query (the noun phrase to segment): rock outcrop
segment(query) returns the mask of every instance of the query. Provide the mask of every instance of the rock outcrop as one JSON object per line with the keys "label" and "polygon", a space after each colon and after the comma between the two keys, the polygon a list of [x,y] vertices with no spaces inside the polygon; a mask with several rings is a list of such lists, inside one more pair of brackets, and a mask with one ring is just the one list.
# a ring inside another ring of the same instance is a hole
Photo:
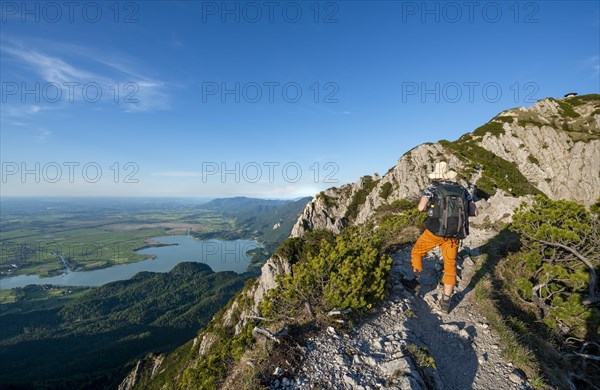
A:
{"label": "rock outcrop", "polygon": [[[588,205],[600,198],[600,95],[589,95],[580,97],[561,99],[542,99],[532,107],[511,109],[501,113],[490,122],[496,124],[495,131],[477,130],[462,137],[456,143],[461,146],[466,139],[512,164],[536,189],[553,199],[561,198],[575,201]],[[320,193],[308,204],[292,230],[292,236],[301,236],[306,231],[318,228],[325,228],[338,232],[346,225],[364,223],[379,206],[401,199],[418,197],[429,181],[427,174],[431,172],[436,161],[445,160],[456,170],[463,172],[462,183],[468,180],[474,183],[491,168],[438,142],[423,144],[407,152],[382,178],[366,176],[353,183],[337,188],[331,188]],[[354,218],[349,218],[348,211],[358,192],[365,189],[365,184],[368,180],[374,182],[363,202],[354,205],[357,209]],[[483,172],[477,172],[474,167],[480,168]]]}
{"label": "rock outcrop", "polygon": [[143,360],[138,361],[133,369],[118,387],[118,390],[132,390],[139,383],[153,377],[157,372],[157,370],[161,365],[164,359],[164,355],[160,355],[150,354]]}
{"label": "rock outcrop", "polygon": [[[235,326],[235,335],[239,334],[244,326],[247,322],[249,316],[256,316],[260,314],[258,306],[263,300],[264,295],[270,290],[276,287],[276,280],[279,275],[283,275],[291,272],[291,265],[289,261],[274,254],[261,268],[261,276],[242,293],[245,297],[245,301],[250,302],[250,305],[241,305],[239,301],[234,301],[230,308],[223,314],[223,319],[225,326]],[[235,317],[238,321],[233,323]]]}
{"label": "rock outcrop", "polygon": [[[572,106],[575,118],[561,116],[560,104],[566,103],[552,99],[545,99],[530,108],[520,108],[504,112],[503,116],[516,118],[513,122],[504,124],[505,133],[497,136],[487,135],[480,140],[481,146],[516,165],[524,176],[546,195],[553,199],[564,198],[588,205],[594,202],[600,195],[600,140],[598,136],[600,129],[600,112],[598,108],[600,101],[596,100],[586,104]],[[567,102],[572,99],[561,99]]]}

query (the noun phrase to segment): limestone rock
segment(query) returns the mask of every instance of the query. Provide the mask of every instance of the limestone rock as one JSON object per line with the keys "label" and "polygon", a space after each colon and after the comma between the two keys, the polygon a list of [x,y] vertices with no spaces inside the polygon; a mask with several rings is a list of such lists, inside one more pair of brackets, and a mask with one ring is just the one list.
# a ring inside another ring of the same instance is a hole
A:
{"label": "limestone rock", "polygon": [[[568,199],[588,205],[600,197],[600,138],[600,114],[594,114],[597,101],[592,101],[572,107],[580,116],[576,118],[565,117],[555,99],[541,99],[533,107],[508,110],[497,116],[513,122],[503,124],[503,133],[469,134],[476,144],[513,164],[529,182],[552,199]],[[453,169],[471,173],[470,181],[476,182],[488,168],[478,166],[479,172],[467,161],[439,143],[427,143],[418,146],[403,155],[394,166],[381,178],[377,175],[360,178],[357,182],[326,190],[316,196],[306,207],[293,228],[292,237],[302,236],[304,232],[319,228],[329,229],[337,233],[346,225],[363,223],[372,217],[377,208],[399,199],[415,199],[421,196],[423,189],[430,181],[428,177],[436,161],[446,160]],[[513,210],[524,198],[514,198],[501,189],[490,199],[479,203],[484,210],[490,203],[496,205],[491,214],[480,213],[482,221],[489,214],[492,223],[498,221],[509,222]],[[348,209],[358,191],[364,190],[367,182],[376,182],[353,219],[348,217]]]}
{"label": "limestone rock", "polygon": [[270,258],[264,265],[261,270],[261,275],[258,279],[256,289],[253,294],[254,302],[254,309],[257,310],[258,305],[262,301],[264,294],[276,286],[276,280],[277,276],[290,273],[291,271],[291,263],[287,260],[275,255]]}
{"label": "limestone rock", "polygon": [[117,390],[130,390],[132,389],[145,378],[153,378],[164,359],[164,355],[149,354],[144,360],[138,360],[135,367],[119,385]]}

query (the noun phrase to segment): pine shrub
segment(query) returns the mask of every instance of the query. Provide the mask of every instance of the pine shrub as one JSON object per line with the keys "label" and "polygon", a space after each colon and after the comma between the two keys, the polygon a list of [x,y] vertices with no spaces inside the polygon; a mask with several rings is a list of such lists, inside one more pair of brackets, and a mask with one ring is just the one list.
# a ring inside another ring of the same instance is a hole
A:
{"label": "pine shrub", "polygon": [[265,316],[299,316],[306,313],[308,306],[318,317],[335,308],[340,309],[366,310],[375,302],[383,298],[385,284],[392,262],[391,258],[382,252],[380,238],[376,235],[356,227],[347,227],[331,243],[323,239],[318,245],[318,253],[308,253],[305,259],[294,264],[291,273],[280,278],[277,287],[270,291],[260,307]]}
{"label": "pine shrub", "polygon": [[518,270],[515,281],[516,291],[521,299],[532,309],[537,318],[557,333],[565,337],[571,336],[582,338],[587,335],[592,337],[594,332],[589,330],[595,328],[597,337],[597,328],[600,323],[600,316],[597,309],[588,303],[597,302],[600,296],[597,278],[597,271],[600,266],[600,255],[597,250],[600,239],[600,224],[595,207],[590,212],[582,205],[566,200],[551,200],[539,195],[531,206],[521,205],[513,217],[512,230],[520,234],[523,246],[522,250],[511,258],[512,269]]}

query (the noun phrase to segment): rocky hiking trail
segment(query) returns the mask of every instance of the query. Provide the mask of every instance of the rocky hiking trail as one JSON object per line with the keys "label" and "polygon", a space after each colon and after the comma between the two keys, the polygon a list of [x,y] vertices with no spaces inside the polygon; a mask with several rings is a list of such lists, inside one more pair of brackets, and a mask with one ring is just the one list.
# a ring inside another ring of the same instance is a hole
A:
{"label": "rocky hiking trail", "polygon": [[410,263],[410,246],[392,255],[394,262],[391,270],[387,296],[376,309],[376,314],[360,320],[348,334],[330,327],[324,332],[309,339],[303,347],[304,359],[293,375],[276,369],[277,378],[271,382],[270,388],[307,389],[311,388],[336,389],[531,389],[523,374],[502,358],[499,339],[490,328],[483,316],[479,314],[474,302],[473,291],[469,284],[474,273],[479,246],[492,236],[494,232],[477,231],[464,241],[462,253],[470,253],[472,257],[466,256],[457,258],[459,280],[452,302],[451,312],[447,314],[440,312],[437,301],[443,291],[436,281],[441,279],[442,269],[441,253],[436,250],[430,252],[425,259],[420,296],[416,296],[404,288],[401,282],[404,275],[412,275]]}

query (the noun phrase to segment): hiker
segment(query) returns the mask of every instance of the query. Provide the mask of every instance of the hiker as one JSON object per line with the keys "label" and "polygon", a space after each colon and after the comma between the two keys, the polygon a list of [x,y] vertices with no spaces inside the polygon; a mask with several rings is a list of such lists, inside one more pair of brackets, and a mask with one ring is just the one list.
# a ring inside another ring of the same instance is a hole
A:
{"label": "hiker", "polygon": [[428,213],[426,221],[426,229],[418,239],[411,252],[411,260],[414,279],[402,281],[406,287],[418,294],[420,289],[420,279],[423,268],[422,258],[427,252],[436,247],[441,248],[444,265],[444,274],[443,279],[444,291],[439,303],[441,310],[448,314],[450,310],[450,301],[456,281],[456,259],[459,247],[459,241],[468,235],[468,216],[477,216],[477,208],[470,193],[463,187],[453,180],[457,175],[456,171],[449,170],[446,162],[437,162],[434,170],[428,177],[434,181],[426,188],[418,206],[419,211]]}

